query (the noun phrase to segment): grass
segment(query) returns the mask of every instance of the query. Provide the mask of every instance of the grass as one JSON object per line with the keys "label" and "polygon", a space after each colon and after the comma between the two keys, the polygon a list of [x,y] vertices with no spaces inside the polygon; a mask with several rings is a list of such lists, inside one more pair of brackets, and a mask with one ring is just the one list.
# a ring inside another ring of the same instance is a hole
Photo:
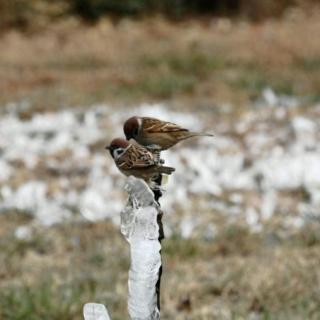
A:
{"label": "grass", "polygon": [[[162,284],[162,306],[164,319],[214,319],[244,319],[255,313],[262,319],[316,319],[320,316],[319,281],[318,266],[320,262],[319,226],[310,225],[286,238],[282,238],[270,247],[268,230],[259,235],[252,233],[244,226],[237,224],[231,224],[220,228],[215,238],[211,241],[197,237],[186,239],[174,235],[164,240],[162,249],[164,268]],[[33,237],[24,243],[13,240],[12,233],[20,220],[13,222],[0,216],[2,223],[1,255],[0,318],[9,319],[77,319],[81,318],[83,304],[90,301],[104,303],[108,308],[114,320],[127,318],[126,308],[127,294],[128,246],[117,229],[109,221],[94,224],[78,223],[59,225],[49,228],[36,227]],[[45,250],[38,250],[44,246]],[[188,302],[185,308],[186,298]]]}
{"label": "grass", "polygon": [[199,50],[190,48],[190,50],[186,52],[170,52],[165,55],[156,57],[150,57],[146,56],[141,59],[141,65],[145,65],[151,68],[165,69],[169,70],[173,73],[183,74],[188,75],[193,74],[200,77],[204,77],[209,76],[210,73],[216,70],[222,69],[225,65],[225,61],[220,57],[216,57],[208,52],[204,52]]}
{"label": "grass", "polygon": [[302,70],[310,71],[311,72],[318,72],[320,68],[320,56],[311,57],[313,56],[311,56],[304,59],[301,59],[296,62]]}
{"label": "grass", "polygon": [[12,287],[4,291],[1,295],[1,300],[0,304],[1,312],[1,317],[5,319],[70,319],[81,316],[81,311],[75,308],[81,300],[82,292],[86,291],[93,292],[95,290],[89,286],[90,282],[87,284],[82,283],[74,284],[67,284],[57,287],[51,280],[45,280],[35,287],[23,286]]}
{"label": "grass", "polygon": [[[78,22],[68,20],[29,35],[17,32],[0,35],[5,48],[0,52],[1,97],[0,103],[29,99],[32,109],[42,110],[59,108],[63,105],[86,105],[94,103],[107,102],[123,104],[165,100],[186,104],[214,104],[228,102],[244,106],[258,97],[266,86],[272,87],[277,93],[308,97],[313,101],[318,101],[320,86],[320,79],[317,70],[319,66],[320,46],[312,40],[318,37],[319,11],[315,10],[311,17],[301,14],[299,23],[293,24],[289,20],[275,21],[265,21],[258,26],[232,21],[228,25],[228,29],[223,29],[215,19],[211,24],[192,20],[176,23],[166,21],[161,18],[141,21],[121,20],[115,25],[108,20],[103,20],[96,26],[85,26]],[[306,39],[298,25],[303,25],[310,36]]]}
{"label": "grass", "polygon": [[[80,319],[84,303],[91,301],[105,303],[114,310],[115,319],[124,318],[126,301],[119,298],[125,293],[126,282],[125,271],[129,268],[128,253],[123,250],[123,254],[116,255],[115,252],[126,245],[111,224],[90,225],[80,225],[75,226],[67,225],[47,229],[36,227],[30,240],[16,240],[12,235],[14,225],[7,226],[1,241],[0,269],[2,279],[0,297],[0,318],[9,319]],[[115,282],[116,277],[119,281]]]}
{"label": "grass", "polygon": [[136,81],[132,83],[124,83],[120,86],[114,85],[108,88],[109,92],[118,97],[124,100],[137,99],[143,99],[147,93],[155,99],[168,99],[178,94],[191,93],[194,88],[196,84],[196,78],[191,76],[181,76],[177,74],[168,74],[166,75],[160,75],[156,77],[148,76]]}
{"label": "grass", "polygon": [[89,55],[83,55],[81,56],[74,57],[64,60],[66,61],[61,61],[61,59],[53,59],[46,62],[46,67],[50,69],[57,70],[63,70],[68,72],[81,71],[81,72],[92,71],[99,69],[104,69],[108,67],[108,63],[102,59],[97,58]]}
{"label": "grass", "polygon": [[82,316],[82,308],[85,303],[93,300],[97,302],[104,303],[114,308],[123,308],[123,305],[118,302],[116,298],[109,295],[107,298],[104,294],[109,285],[103,279],[94,277],[94,275],[84,275],[76,277],[69,281],[68,280],[61,284],[57,284],[51,277],[49,273],[39,279],[35,285],[30,285],[24,284],[10,287],[5,289],[0,295],[0,317],[6,319],[30,319],[34,320],[39,319],[80,319]]}

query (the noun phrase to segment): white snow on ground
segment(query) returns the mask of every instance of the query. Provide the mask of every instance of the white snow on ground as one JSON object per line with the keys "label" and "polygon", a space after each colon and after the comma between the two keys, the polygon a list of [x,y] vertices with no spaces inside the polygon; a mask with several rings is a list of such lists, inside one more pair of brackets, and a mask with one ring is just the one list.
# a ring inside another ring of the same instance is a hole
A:
{"label": "white snow on ground", "polygon": [[[259,110],[248,112],[232,129],[243,137],[242,141],[231,135],[220,134],[219,130],[225,131],[229,124],[210,124],[215,130],[215,138],[204,137],[184,143],[162,154],[167,165],[176,167],[176,171],[165,187],[166,192],[161,201],[165,212],[170,214],[178,209],[186,211],[193,206],[194,197],[199,197],[205,204],[192,209],[219,212],[230,216],[243,214],[248,224],[256,229],[260,229],[260,223],[269,219],[277,212],[285,212],[297,217],[287,221],[290,225],[300,226],[304,216],[310,214],[320,216],[320,140],[319,119],[300,115],[290,117],[280,111],[283,106],[293,108],[298,104],[275,95],[270,89],[266,89],[259,105]],[[205,127],[196,114],[173,111],[164,105],[143,105],[129,111],[118,110],[106,105],[93,106],[82,110],[73,109],[52,113],[35,114],[28,120],[22,120],[14,112],[2,114],[0,121],[0,211],[6,211],[14,209],[30,212],[41,224],[50,225],[81,214],[85,219],[92,221],[109,218],[117,223],[120,211],[126,202],[126,195],[123,189],[125,178],[117,170],[110,156],[103,148],[113,137],[122,135],[122,124],[125,119],[135,114],[151,116],[177,123],[193,130],[213,131]],[[310,199],[292,199],[293,204],[289,209],[281,204],[281,193],[294,191],[303,189]],[[182,219],[180,229],[184,237],[190,236],[196,224],[189,219]],[[256,201],[246,200],[247,192],[253,192],[256,196]],[[211,123],[209,118],[205,123]]]}
{"label": "white snow on ground", "polygon": [[6,181],[11,175],[12,174],[12,170],[10,166],[9,166],[7,162],[0,159],[0,182],[2,181]]}

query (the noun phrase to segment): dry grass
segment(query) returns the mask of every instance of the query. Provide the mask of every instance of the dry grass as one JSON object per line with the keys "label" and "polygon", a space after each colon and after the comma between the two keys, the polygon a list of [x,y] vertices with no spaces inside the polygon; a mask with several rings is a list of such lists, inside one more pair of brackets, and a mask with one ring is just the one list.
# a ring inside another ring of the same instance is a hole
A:
{"label": "dry grass", "polygon": [[119,103],[130,103],[149,100],[167,100],[201,104],[211,104],[219,102],[233,102],[244,105],[257,96],[266,85],[272,86],[279,93],[307,96],[311,99],[319,99],[320,83],[319,71],[320,43],[314,39],[319,38],[320,22],[320,10],[315,10],[308,15],[298,10],[292,11],[282,20],[264,22],[260,24],[252,24],[221,19],[201,22],[191,21],[175,24],[159,19],[139,21],[123,20],[115,24],[106,19],[94,27],[87,27],[74,20],[48,27],[34,34],[24,34],[13,30],[1,36],[2,49],[0,53],[0,77],[1,103],[27,97],[35,109],[56,108],[62,105],[86,105],[90,103],[105,101]]}
{"label": "dry grass", "polygon": [[[163,319],[246,319],[254,314],[262,319],[318,319],[320,315],[319,287],[320,275],[318,268],[320,256],[319,226],[308,227],[283,240],[275,230],[257,235],[240,225],[230,225],[219,229],[216,239],[206,240],[201,238],[183,239],[176,235],[164,240],[163,247],[164,272],[162,283],[162,297]],[[118,231],[111,223],[98,223],[94,224],[80,223],[65,224],[47,229],[36,227],[30,240],[16,240],[13,235],[16,226],[25,223],[28,218],[21,215],[1,215],[1,247],[0,262],[1,270],[0,317],[6,319],[80,319],[82,306],[85,302],[94,301],[106,304],[110,310],[114,319],[126,319],[127,272],[129,265],[127,244]]]}

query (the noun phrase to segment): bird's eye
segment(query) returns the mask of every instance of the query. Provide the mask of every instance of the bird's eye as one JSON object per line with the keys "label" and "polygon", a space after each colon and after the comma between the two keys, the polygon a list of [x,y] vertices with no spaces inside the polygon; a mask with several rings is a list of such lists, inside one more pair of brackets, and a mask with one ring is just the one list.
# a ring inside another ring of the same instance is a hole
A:
{"label": "bird's eye", "polygon": [[124,149],[120,148],[119,148],[114,151],[114,152],[117,157],[119,157],[124,151]]}

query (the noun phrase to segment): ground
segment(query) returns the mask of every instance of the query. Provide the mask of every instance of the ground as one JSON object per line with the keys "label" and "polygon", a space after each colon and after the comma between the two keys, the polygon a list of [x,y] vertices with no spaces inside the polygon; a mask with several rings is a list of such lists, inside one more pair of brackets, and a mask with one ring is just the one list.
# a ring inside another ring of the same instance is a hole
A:
{"label": "ground", "polygon": [[[1,34],[0,69],[0,87],[3,118],[12,112],[25,126],[39,113],[79,110],[108,110],[108,121],[102,120],[101,128],[109,135],[113,129],[111,115],[120,111],[124,115],[141,103],[163,101],[170,111],[200,119],[205,130],[213,129],[217,135],[218,159],[228,160],[227,155],[242,147],[242,152],[250,152],[249,140],[266,131],[286,150],[309,140],[309,124],[295,119],[308,119],[317,125],[319,117],[320,66],[320,10],[307,13],[291,9],[282,20],[269,20],[258,24],[224,19],[191,20],[175,23],[159,18],[140,21],[124,20],[114,23],[106,19],[92,27],[70,19],[33,34],[13,31]],[[168,226],[167,238],[163,242],[162,319],[320,319],[320,282],[320,225],[317,219],[302,223],[298,215],[301,205],[317,204],[318,182],[304,171],[309,180],[293,189],[276,187],[279,204],[271,218],[265,219],[256,213],[265,199],[263,186],[258,190],[232,188],[221,178],[217,184],[222,192],[187,191],[192,186],[187,181],[184,187],[192,204],[185,207],[170,206],[171,213],[164,216],[163,223]],[[113,219],[93,221],[84,220],[76,206],[71,217],[48,227],[39,222],[31,210],[3,208],[0,217],[0,319],[81,319],[83,303],[92,301],[106,304],[113,319],[126,319],[127,273],[129,266],[128,246]],[[54,195],[62,174],[59,166],[47,168],[49,158],[40,153],[40,162],[31,170],[26,169],[22,160],[7,162],[15,171],[7,181],[1,182],[1,195],[3,202],[6,197],[6,184],[14,190],[28,180],[50,181],[47,193]],[[75,190],[82,191],[88,174],[71,167],[68,178]],[[182,168],[191,168],[185,158],[190,150],[205,150],[210,142],[206,141],[193,149],[195,141],[181,151],[180,180]],[[101,151],[106,140],[100,138],[88,143],[89,152],[106,157],[105,167],[113,165]],[[260,109],[259,100],[264,99],[272,105],[272,98],[285,100],[285,112],[274,109]],[[125,199],[121,182],[124,178],[112,171],[116,199]],[[319,144],[317,139],[315,145],[307,146],[300,155],[318,156]],[[250,171],[251,163],[263,159],[253,153],[243,161],[246,172]],[[51,157],[58,162],[70,157],[70,150],[64,148]],[[244,214],[231,215],[240,198]],[[263,140],[261,149],[269,156],[269,140]],[[290,106],[290,97],[298,101],[297,106]],[[310,129],[316,138],[319,131]],[[93,120],[88,116],[86,124]],[[97,108],[101,104],[109,107]]]}

